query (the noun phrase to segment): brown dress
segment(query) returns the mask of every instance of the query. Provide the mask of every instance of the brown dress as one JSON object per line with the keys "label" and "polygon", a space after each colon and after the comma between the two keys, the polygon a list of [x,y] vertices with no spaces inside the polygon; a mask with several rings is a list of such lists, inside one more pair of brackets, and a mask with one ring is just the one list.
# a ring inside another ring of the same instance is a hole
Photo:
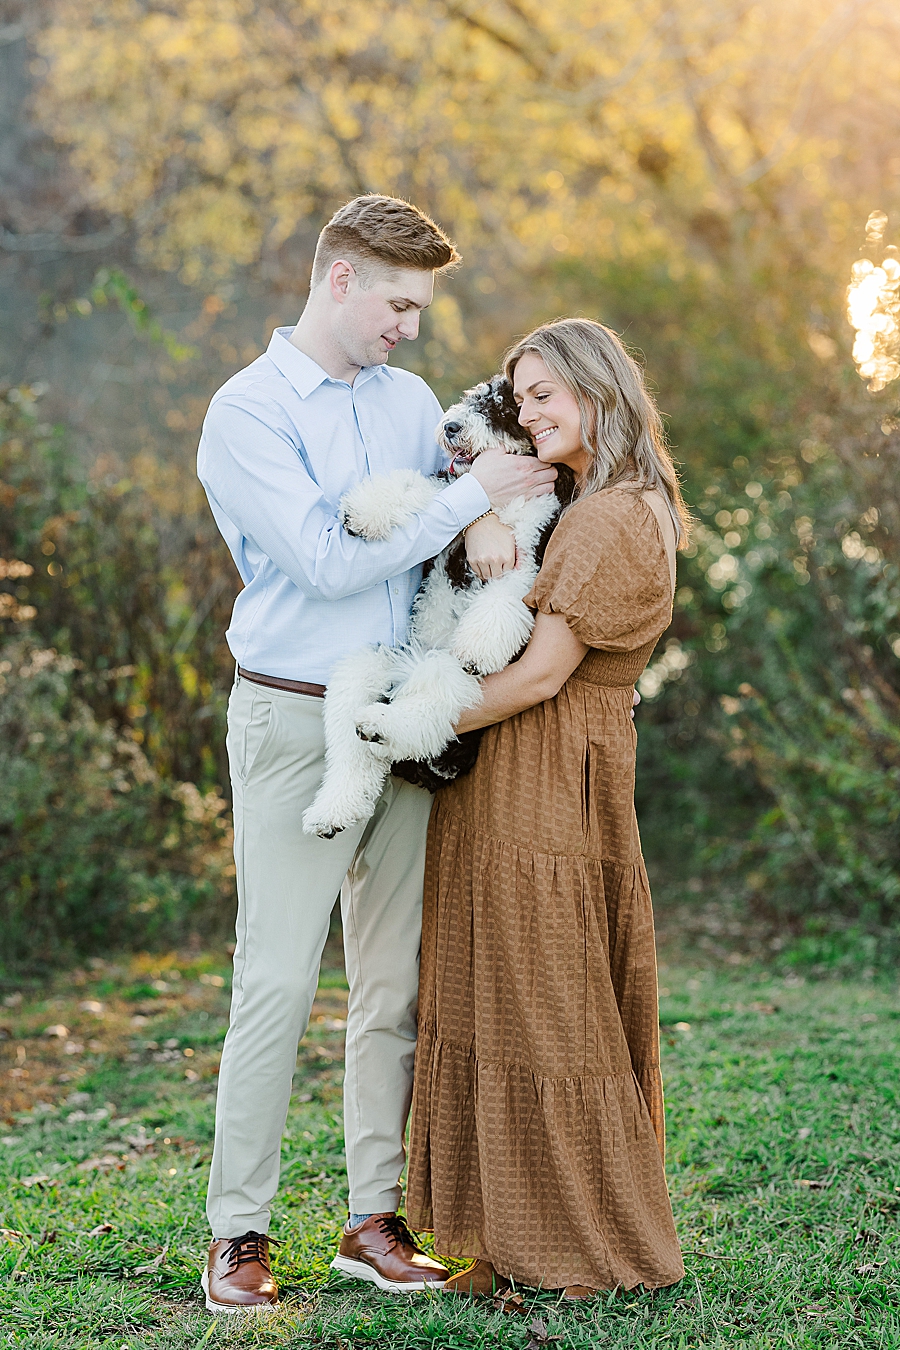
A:
{"label": "brown dress", "polygon": [[434,1229],[436,1250],[455,1257],[485,1256],[500,1274],[546,1289],[578,1284],[596,1288],[671,1285],[684,1275],[663,1168],[664,1133],[653,918],[633,804],[636,735],[630,714],[634,684],[671,617],[672,587],[664,542],[652,508],[630,489],[610,488],[573,505],[555,531],[528,603],[546,613],[563,613],[575,634],[592,649],[555,697],[487,730],[474,771],[437,794],[429,827],[424,904],[418,1040],[411,1125],[407,1211],[413,1228]]}

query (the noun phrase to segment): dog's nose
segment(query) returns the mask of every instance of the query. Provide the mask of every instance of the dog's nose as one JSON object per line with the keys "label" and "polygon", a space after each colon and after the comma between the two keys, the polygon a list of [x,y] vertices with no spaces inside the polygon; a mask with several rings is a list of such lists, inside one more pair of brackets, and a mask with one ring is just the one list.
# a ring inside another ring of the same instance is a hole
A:
{"label": "dog's nose", "polygon": [[444,424],[444,432],[450,437],[452,437],[459,433],[462,428],[462,424],[457,421],[451,421]]}

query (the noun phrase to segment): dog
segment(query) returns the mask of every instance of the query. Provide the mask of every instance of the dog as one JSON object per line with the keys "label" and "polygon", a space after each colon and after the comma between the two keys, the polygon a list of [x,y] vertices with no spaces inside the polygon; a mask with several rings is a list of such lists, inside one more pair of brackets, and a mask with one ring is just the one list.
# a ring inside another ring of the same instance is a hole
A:
{"label": "dog", "polygon": [[[554,494],[531,499],[517,498],[495,514],[514,531],[519,560],[516,569],[486,583],[479,580],[466,563],[464,538],[461,534],[427,567],[413,606],[408,641],[401,647],[367,647],[343,659],[333,671],[324,702],[325,774],[317,795],[302,817],[305,832],[327,838],[371,816],[389,772],[432,791],[473,767],[482,732],[456,737],[454,727],[462,711],[481,702],[480,677],[503,669],[524,649],[535,619],[523,602],[535,580],[556,516],[574,495],[574,474],[560,465]],[[435,437],[450,459],[449,469],[431,479],[406,468],[362,481],[342,497],[338,514],[347,532],[371,540],[384,539],[429,504],[450,479],[467,471],[481,452],[498,446],[508,453],[535,455],[531,438],[521,425],[507,377],[497,375],[467,391],[439,422]]]}

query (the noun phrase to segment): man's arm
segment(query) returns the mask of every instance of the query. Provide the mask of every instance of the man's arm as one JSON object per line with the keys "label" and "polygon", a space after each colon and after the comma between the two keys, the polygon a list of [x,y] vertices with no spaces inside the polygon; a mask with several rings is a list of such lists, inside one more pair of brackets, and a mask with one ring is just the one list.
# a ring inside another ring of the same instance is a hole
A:
{"label": "man's arm", "polygon": [[500,505],[516,496],[551,491],[554,473],[533,460],[493,452],[481,457],[478,474],[471,472],[438,493],[432,503],[384,541],[369,541],[347,534],[336,515],[334,507],[311,478],[288,435],[272,427],[263,404],[255,410],[244,400],[238,403],[225,399],[214,402],[206,421],[198,459],[198,473],[212,503],[303,592],[313,598],[333,600],[364,591],[438,554],[463,528],[494,505]]}
{"label": "man's arm", "polygon": [[479,483],[467,475],[439,493],[430,506],[384,541],[368,541],[348,534],[338,520],[334,508],[307,471],[296,449],[286,435],[271,427],[261,405],[255,413],[243,399],[240,404],[223,399],[212,406],[205,425],[198,460],[198,472],[209,497],[236,527],[310,598],[332,600],[363,591],[437,554],[461,529],[489,508],[489,498]]}

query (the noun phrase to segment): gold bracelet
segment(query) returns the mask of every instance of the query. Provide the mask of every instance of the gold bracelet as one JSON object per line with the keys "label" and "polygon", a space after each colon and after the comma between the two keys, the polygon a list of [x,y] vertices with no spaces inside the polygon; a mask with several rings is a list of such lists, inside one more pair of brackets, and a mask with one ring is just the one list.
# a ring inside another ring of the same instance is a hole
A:
{"label": "gold bracelet", "polygon": [[494,513],[492,508],[489,509],[473,520],[464,528],[463,533],[464,533],[473,525],[484,519],[488,516]]}

